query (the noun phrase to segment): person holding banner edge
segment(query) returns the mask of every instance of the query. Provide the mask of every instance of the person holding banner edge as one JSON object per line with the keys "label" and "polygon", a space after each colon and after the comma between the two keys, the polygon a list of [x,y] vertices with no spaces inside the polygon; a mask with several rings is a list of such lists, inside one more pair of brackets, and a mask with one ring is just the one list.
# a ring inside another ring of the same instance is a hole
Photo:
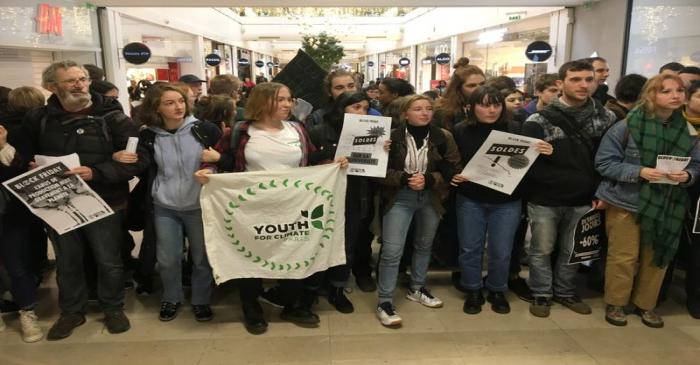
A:
{"label": "person holding banner edge", "polygon": [[[459,189],[456,204],[458,223],[457,227],[460,247],[459,261],[461,272],[461,286],[466,289],[466,297],[463,308],[464,313],[478,314],[484,302],[482,291],[484,284],[482,277],[482,262],[484,246],[488,234],[488,276],[485,282],[488,293],[487,298],[495,312],[503,314],[510,312],[510,307],[505,295],[508,285],[510,258],[514,237],[520,218],[522,204],[519,189],[509,195],[469,182],[469,177],[456,173],[450,183]],[[466,165],[476,153],[493,130],[515,133],[521,129],[510,119],[506,106],[505,95],[494,87],[478,87],[468,98],[467,120],[455,125],[455,138],[462,157],[461,165]],[[551,155],[553,151],[552,145],[543,141],[534,146],[541,154]]]}
{"label": "person holding banner edge", "polygon": [[[617,326],[625,326],[627,322],[624,306],[632,304],[645,325],[654,328],[663,327],[664,321],[654,310],[667,266],[676,253],[689,200],[685,188],[692,185],[700,173],[700,149],[695,128],[684,119],[680,109],[685,99],[685,91],[682,80],[674,74],[660,74],[648,80],[643,88],[638,105],[627,115],[626,119],[613,126],[604,136],[595,159],[596,168],[604,178],[595,195],[606,203],[606,227],[608,238],[608,246],[605,282],[606,321]],[[669,155],[690,158],[685,170],[666,172],[656,169],[658,155]],[[673,182],[658,183],[663,177]],[[638,264],[638,271],[635,278],[635,268]]]}
{"label": "person holding banner edge", "polygon": [[[245,121],[236,124],[230,150],[220,156],[217,165],[219,171],[231,171],[235,172],[275,170],[307,166],[319,161],[322,157],[311,142],[302,123],[288,121],[293,105],[293,101],[290,89],[282,84],[273,82],[259,84],[253,88],[246,105]],[[318,315],[312,312],[311,307],[316,298],[316,291],[320,283],[321,275],[314,275],[302,280],[279,280],[279,286],[272,289],[279,293],[281,303],[284,307],[280,315],[281,318],[302,326],[316,326],[320,322]],[[267,332],[268,324],[263,315],[263,310],[257,298],[263,294],[262,279],[258,278],[237,279],[239,288],[245,327],[250,334],[261,334]],[[206,184],[208,180],[207,175],[213,172],[209,169],[200,169],[194,174],[201,184]],[[343,167],[347,167],[347,158],[342,158],[335,161]]]}
{"label": "person holding banner edge", "polygon": [[386,178],[382,179],[383,219],[382,244],[379,261],[378,278],[378,304],[376,313],[379,320],[385,326],[400,325],[402,320],[393,306],[393,296],[396,285],[399,265],[411,221],[415,218],[414,251],[411,267],[411,282],[406,298],[431,308],[442,307],[442,301],[432,295],[425,285],[426,278],[431,255],[432,244],[441,216],[445,210],[442,203],[447,194],[447,183],[453,176],[459,162],[459,153],[451,133],[432,124],[433,114],[433,101],[427,97],[420,95],[409,96],[402,109],[401,115],[402,123],[391,132],[391,147]]}
{"label": "person holding banner edge", "polygon": [[140,133],[139,143],[149,151],[148,158],[138,162],[149,167],[147,200],[152,208],[156,238],[156,256],[163,288],[159,317],[160,321],[169,321],[175,318],[184,299],[182,280],[183,234],[187,236],[193,265],[192,272],[192,296],[190,300],[195,319],[200,322],[212,320],[213,316],[210,306],[213,278],[205,249],[203,225],[199,200],[199,185],[193,175],[200,168],[202,151],[217,143],[221,135],[220,129],[211,122],[201,122],[191,116],[186,92],[178,86],[164,84],[154,86],[147,91],[143,103],[141,119],[148,128]]}

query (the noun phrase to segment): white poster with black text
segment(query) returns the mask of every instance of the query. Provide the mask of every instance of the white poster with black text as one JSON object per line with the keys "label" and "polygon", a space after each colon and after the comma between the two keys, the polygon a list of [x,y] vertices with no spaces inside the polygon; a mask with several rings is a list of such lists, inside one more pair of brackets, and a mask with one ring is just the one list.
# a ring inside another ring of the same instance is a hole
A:
{"label": "white poster with black text", "polygon": [[467,164],[461,173],[465,177],[472,182],[501,192],[510,195],[515,189],[539,155],[534,146],[539,140],[537,139],[494,130],[489,135],[485,141],[473,157]]}
{"label": "white poster with black text", "polygon": [[348,175],[379,177],[385,177],[387,168],[388,158],[388,153],[384,148],[384,144],[389,138],[389,133],[391,126],[391,118],[387,117],[367,115],[345,114],[343,126],[336,152],[335,157],[344,156],[349,159]]}
{"label": "white poster with black text", "polygon": [[40,218],[59,234],[63,234],[71,231],[113,214],[113,211],[105,201],[96,193],[77,175],[65,175],[69,168],[62,162],[57,162],[34,169],[3,183],[6,188],[28,207],[31,212]]}

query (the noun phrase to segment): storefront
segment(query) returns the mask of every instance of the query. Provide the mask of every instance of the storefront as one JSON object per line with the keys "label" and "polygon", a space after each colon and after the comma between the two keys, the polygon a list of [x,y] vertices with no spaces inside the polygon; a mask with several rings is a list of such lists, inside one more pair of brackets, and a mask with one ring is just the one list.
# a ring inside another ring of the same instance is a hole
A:
{"label": "storefront", "polygon": [[209,65],[205,59],[206,71],[206,79],[210,79],[217,75],[228,74],[234,74],[234,69],[233,48],[232,46],[212,40],[205,39],[204,43],[205,55],[215,54],[220,57],[220,63],[216,65]]}
{"label": "storefront", "polygon": [[525,52],[529,44],[535,41],[543,41],[548,42],[550,38],[550,15],[546,14],[520,21],[509,23],[475,32],[471,32],[460,36],[462,44],[462,56],[469,58],[471,64],[480,67],[485,73],[487,77],[507,76],[513,79],[519,88],[523,88],[526,70],[533,67],[534,63],[526,58]]}
{"label": "storefront", "polygon": [[637,73],[648,77],[658,73],[659,68],[669,62],[678,62],[686,66],[700,66],[700,26],[698,26],[698,14],[700,14],[700,2],[671,0],[634,0],[631,12],[631,20],[627,47],[625,69],[626,74]]}
{"label": "storefront", "polygon": [[42,70],[55,61],[69,59],[84,64],[102,65],[101,49],[95,8],[87,5],[72,5],[69,3],[25,0],[23,1],[5,1],[0,8],[0,66],[2,73],[1,85],[12,88],[23,86],[33,86],[40,87]]}
{"label": "storefront", "polygon": [[379,68],[378,70],[380,78],[390,77],[403,79],[411,83],[413,83],[411,79],[411,68],[414,61],[415,63],[415,58],[411,51],[411,47],[408,47],[379,54]]}
{"label": "storefront", "polygon": [[193,52],[196,46],[196,37],[192,35],[169,28],[148,23],[122,15],[120,19],[122,32],[121,39],[123,45],[136,42],[145,44],[151,50],[151,58],[145,63],[136,65],[128,62],[123,63],[126,70],[126,80],[121,82],[114,82],[121,89],[124,83],[137,83],[141,80],[158,81],[177,81],[181,75],[189,73],[199,74],[190,70],[195,62],[195,58],[199,56]]}
{"label": "storefront", "polygon": [[417,74],[416,87],[417,91],[426,91],[437,87],[439,80],[443,80],[447,81],[450,77],[451,65],[454,61],[450,59],[451,43],[450,37],[442,40],[421,44],[416,47],[417,51],[416,63],[417,69]]}

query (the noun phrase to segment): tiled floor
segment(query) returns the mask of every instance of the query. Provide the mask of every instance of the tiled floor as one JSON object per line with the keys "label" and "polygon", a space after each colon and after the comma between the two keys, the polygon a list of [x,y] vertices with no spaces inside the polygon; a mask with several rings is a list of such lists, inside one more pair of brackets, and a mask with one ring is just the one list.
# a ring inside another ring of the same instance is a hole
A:
{"label": "tiled floor", "polygon": [[[442,309],[430,309],[408,301],[397,293],[396,305],[404,320],[403,328],[389,329],[381,326],[374,316],[376,294],[356,290],[349,295],[357,310],[350,315],[337,313],[322,298],[317,308],[322,320],[320,326],[311,330],[278,320],[279,310],[265,307],[270,326],[267,335],[250,336],[243,327],[235,288],[229,284],[219,288],[214,301],[215,319],[209,323],[196,323],[188,307],[173,321],[166,324],[157,320],[158,296],[138,297],[128,290],[126,310],[133,328],[125,334],[111,335],[105,330],[97,307],[88,316],[88,322],[77,329],[71,337],[63,341],[26,344],[21,341],[17,315],[5,315],[4,319],[8,326],[0,335],[0,364],[150,364],[399,364],[644,364],[700,364],[700,322],[689,317],[682,306],[683,294],[680,285],[673,287],[671,297],[659,310],[666,320],[665,329],[648,329],[635,317],[630,315],[628,327],[614,327],[604,322],[602,298],[587,292],[584,297],[595,309],[591,316],[578,315],[556,304],[549,319],[536,318],[529,314],[527,304],[510,295],[512,311],[506,315],[496,314],[486,305],[482,314],[469,316],[462,312],[462,295],[450,285],[448,272],[432,272],[429,278],[434,293],[446,302]],[[37,311],[45,331],[58,316],[57,291],[53,276],[41,288],[42,301]]]}

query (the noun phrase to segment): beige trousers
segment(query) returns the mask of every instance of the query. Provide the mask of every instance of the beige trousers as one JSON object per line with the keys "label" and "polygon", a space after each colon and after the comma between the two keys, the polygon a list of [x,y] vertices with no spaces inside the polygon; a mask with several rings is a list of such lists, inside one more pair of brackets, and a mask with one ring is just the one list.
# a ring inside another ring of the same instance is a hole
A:
{"label": "beige trousers", "polygon": [[[658,296],[666,270],[653,264],[653,250],[649,245],[640,245],[640,228],[635,214],[610,204],[606,211],[606,229],[608,237],[608,245],[607,260],[605,272],[605,295],[604,299],[607,304],[617,306],[624,306],[631,303],[643,310],[650,310],[655,308]],[[635,267],[639,263],[639,268],[635,279]]]}

